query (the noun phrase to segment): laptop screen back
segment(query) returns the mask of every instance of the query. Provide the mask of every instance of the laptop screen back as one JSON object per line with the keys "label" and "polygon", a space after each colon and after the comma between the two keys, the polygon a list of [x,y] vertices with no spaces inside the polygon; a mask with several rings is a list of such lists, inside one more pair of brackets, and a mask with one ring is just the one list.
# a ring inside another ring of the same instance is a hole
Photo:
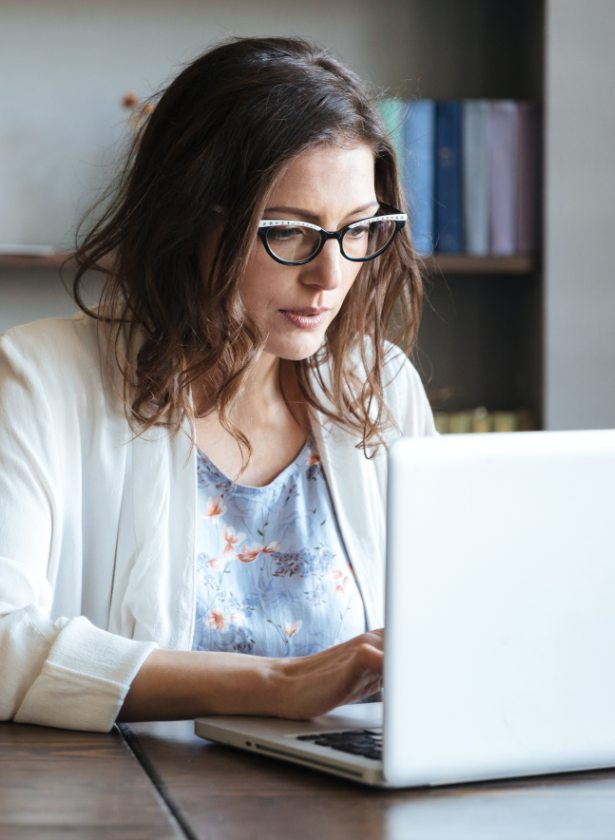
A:
{"label": "laptop screen back", "polygon": [[394,785],[431,784],[615,765],[615,431],[444,436],[397,441],[389,453],[387,594],[386,613],[384,774]]}

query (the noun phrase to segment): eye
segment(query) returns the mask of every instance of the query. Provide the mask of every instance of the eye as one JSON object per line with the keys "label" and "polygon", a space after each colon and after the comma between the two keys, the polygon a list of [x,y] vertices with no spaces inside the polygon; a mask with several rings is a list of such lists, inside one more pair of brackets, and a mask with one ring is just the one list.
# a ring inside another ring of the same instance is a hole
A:
{"label": "eye", "polygon": [[346,234],[347,237],[354,239],[359,239],[364,236],[369,234],[370,230],[370,224],[366,223],[349,229]]}
{"label": "eye", "polygon": [[299,238],[303,235],[304,231],[298,227],[277,226],[269,228],[268,233],[268,238],[275,241],[282,242],[290,241],[294,238]]}

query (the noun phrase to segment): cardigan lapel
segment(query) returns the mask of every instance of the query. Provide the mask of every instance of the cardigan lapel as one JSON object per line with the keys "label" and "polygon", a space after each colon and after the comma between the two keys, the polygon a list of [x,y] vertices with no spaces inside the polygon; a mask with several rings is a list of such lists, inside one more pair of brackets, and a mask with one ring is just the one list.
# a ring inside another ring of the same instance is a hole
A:
{"label": "cardigan lapel", "polygon": [[382,450],[371,459],[366,459],[363,451],[356,448],[357,439],[314,412],[312,420],[312,431],[326,476],[341,535],[353,567],[365,605],[368,628],[373,629],[382,627],[384,622],[384,575],[386,504],[386,453]]}
{"label": "cardigan lapel", "polygon": [[134,638],[154,640],[164,647],[175,649],[191,649],[194,629],[195,573],[195,529],[197,481],[196,474],[196,448],[192,446],[188,435],[183,429],[173,439],[165,429],[155,429],[133,439],[133,502],[136,549],[123,607],[131,614],[134,625]]}

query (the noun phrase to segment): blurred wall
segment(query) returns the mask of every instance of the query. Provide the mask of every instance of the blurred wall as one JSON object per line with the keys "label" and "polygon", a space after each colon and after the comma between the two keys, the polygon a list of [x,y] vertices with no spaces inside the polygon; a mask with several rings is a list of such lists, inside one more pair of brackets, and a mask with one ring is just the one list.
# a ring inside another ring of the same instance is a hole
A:
{"label": "blurred wall", "polygon": [[[403,0],[353,0],[352,5],[336,0],[297,2],[290,0],[232,0],[73,0],[0,0],[0,243],[50,244],[58,248],[71,247],[76,222],[96,197],[101,186],[109,179],[126,138],[126,112],[119,106],[122,95],[131,88],[146,97],[179,72],[182,66],[213,42],[232,35],[298,34],[330,47],[360,73],[375,82],[394,85],[405,78],[409,48],[409,4]],[[45,317],[71,314],[76,310],[55,272],[22,270],[0,270],[0,333],[14,325]]]}
{"label": "blurred wall", "polygon": [[615,2],[610,0],[549,0],[547,7],[546,82],[546,162],[545,323],[545,371],[544,412],[546,429],[565,429],[615,427],[615,27]]}
{"label": "blurred wall", "polygon": [[119,105],[123,93],[132,88],[143,96],[151,93],[212,42],[232,34],[295,33],[331,47],[363,75],[387,83],[399,81],[406,71],[408,4],[402,0],[355,0],[350,4],[328,0],[306,2],[235,0],[231,3],[214,0],[2,0],[0,10],[0,242],[47,243],[62,247],[70,243],[75,217],[89,205],[121,146],[126,114]]}
{"label": "blurred wall", "polygon": [[[159,88],[208,45],[231,35],[295,34],[328,46],[364,78],[397,94],[439,97],[500,96],[528,96],[527,64],[519,73],[519,62],[510,59],[511,30],[520,27],[517,0],[422,0],[191,0],[0,0],[0,243],[48,244],[61,248],[72,245],[76,222],[108,179],[125,140],[126,114],[119,105],[122,95],[131,88],[144,97]],[[12,325],[48,315],[69,314],[75,310],[54,273],[0,272],[0,332]],[[537,91],[540,87],[539,69],[533,75]]]}
{"label": "blurred wall", "polygon": [[66,317],[75,314],[77,308],[67,293],[56,272],[47,270],[29,270],[20,269],[0,271],[0,335],[6,330],[13,326],[49,317]]}
{"label": "blurred wall", "polygon": [[[0,0],[0,242],[47,243],[59,246],[70,244],[75,218],[89,205],[121,146],[126,116],[119,103],[128,88],[146,96],[179,72],[182,66],[213,42],[231,35],[295,34],[328,46],[366,79],[404,94],[445,97],[519,94],[518,61],[510,61],[505,46],[516,17],[513,2],[498,4],[512,20],[503,22],[501,39],[483,36],[494,12],[487,0],[284,0],[43,0]],[[507,92],[503,93],[499,75],[509,73]]]}

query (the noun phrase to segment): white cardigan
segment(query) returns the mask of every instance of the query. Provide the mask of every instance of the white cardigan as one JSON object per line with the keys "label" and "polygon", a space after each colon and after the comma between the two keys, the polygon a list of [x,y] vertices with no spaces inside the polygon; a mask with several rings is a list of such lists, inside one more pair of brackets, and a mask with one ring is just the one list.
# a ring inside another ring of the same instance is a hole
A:
{"label": "white cardigan", "polygon": [[[112,726],[135,674],[154,647],[190,650],[195,617],[196,450],[182,432],[173,438],[163,429],[135,438],[100,360],[97,323],[83,314],[71,319],[50,319],[9,330],[0,340],[0,719],[73,729],[108,731]],[[367,460],[351,435],[314,416],[313,430],[330,488],[340,530],[357,577],[370,627],[382,626],[386,495],[386,453]],[[389,347],[387,402],[403,436],[434,434],[432,414],[416,371],[400,352]]]}

